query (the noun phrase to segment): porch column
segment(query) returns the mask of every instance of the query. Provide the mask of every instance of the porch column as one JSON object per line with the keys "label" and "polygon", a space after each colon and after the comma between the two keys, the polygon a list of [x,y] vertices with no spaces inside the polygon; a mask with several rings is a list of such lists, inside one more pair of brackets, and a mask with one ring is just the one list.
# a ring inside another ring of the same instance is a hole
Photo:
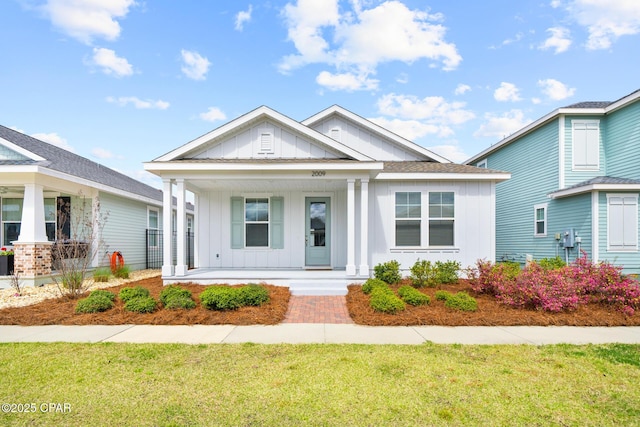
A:
{"label": "porch column", "polygon": [[360,232],[360,257],[359,276],[369,276],[368,253],[368,212],[369,202],[368,187],[369,179],[361,179],[361,205],[360,209],[361,213]]}
{"label": "porch column", "polygon": [[13,242],[15,254],[14,263],[14,272],[26,279],[34,279],[51,274],[51,250],[52,242],[49,242],[46,234],[43,186],[35,183],[26,183],[24,194],[20,233],[17,241]]}
{"label": "porch column", "polygon": [[174,276],[174,269],[172,257],[172,228],[171,224],[172,210],[172,183],[170,179],[163,179],[163,222],[162,226],[163,234],[163,255],[162,276]]}
{"label": "porch column", "polygon": [[186,264],[186,207],[185,186],[184,179],[176,179],[177,189],[177,215],[176,219],[177,223],[177,234],[176,238],[177,248],[177,262],[175,270],[176,276],[185,276],[188,268]]}
{"label": "porch column", "polygon": [[346,275],[356,275],[355,254],[355,179],[348,179],[347,182],[348,187],[347,196],[347,256]]}

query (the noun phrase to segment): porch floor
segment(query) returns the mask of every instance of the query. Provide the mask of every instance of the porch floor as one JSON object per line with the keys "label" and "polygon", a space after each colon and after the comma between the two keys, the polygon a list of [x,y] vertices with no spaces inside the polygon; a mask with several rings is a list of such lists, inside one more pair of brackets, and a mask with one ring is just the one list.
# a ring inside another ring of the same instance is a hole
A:
{"label": "porch floor", "polygon": [[368,277],[347,275],[345,270],[297,269],[230,269],[198,268],[187,271],[185,276],[162,276],[164,284],[181,283],[189,282],[206,285],[213,284],[241,284],[253,282],[289,287],[292,295],[346,295],[348,284],[362,284]]}

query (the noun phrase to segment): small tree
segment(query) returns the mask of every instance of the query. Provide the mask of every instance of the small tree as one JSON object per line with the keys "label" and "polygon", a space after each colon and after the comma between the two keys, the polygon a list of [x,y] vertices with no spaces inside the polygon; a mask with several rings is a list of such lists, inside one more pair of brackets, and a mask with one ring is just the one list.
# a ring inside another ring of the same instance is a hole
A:
{"label": "small tree", "polygon": [[14,288],[16,292],[16,296],[21,296],[22,294],[22,287],[19,275],[18,273],[14,271],[12,275],[10,277],[10,282],[12,287]]}
{"label": "small tree", "polygon": [[[84,279],[94,260],[106,254],[106,246],[102,238],[102,232],[107,220],[108,214],[102,212],[99,198],[90,199],[83,197],[80,192],[77,204],[64,203],[63,199],[59,199],[58,214],[58,229],[56,233],[56,241],[52,247],[52,262],[59,275],[54,275],[53,279],[61,295],[73,298],[77,298],[88,290],[88,284]],[[65,234],[65,227],[70,235]]]}

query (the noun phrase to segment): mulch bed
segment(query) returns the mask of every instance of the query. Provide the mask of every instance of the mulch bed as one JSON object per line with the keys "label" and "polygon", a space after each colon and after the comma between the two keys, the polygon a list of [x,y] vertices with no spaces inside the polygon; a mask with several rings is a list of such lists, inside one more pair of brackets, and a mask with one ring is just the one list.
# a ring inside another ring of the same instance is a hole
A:
{"label": "mulch bed", "polygon": [[[473,292],[467,282],[461,280],[457,285],[444,285],[437,288],[423,288],[419,290],[431,297],[430,305],[416,307],[406,304],[406,310],[395,314],[385,314],[374,311],[369,304],[369,295],[364,294],[360,285],[352,285],[348,286],[347,304],[350,315],[354,322],[361,325],[384,326],[436,325],[447,326],[605,326],[640,326],[640,313],[628,317],[614,308],[592,303],[579,307],[576,311],[557,313],[517,309],[498,303],[494,297]],[[477,300],[479,309],[475,312],[462,312],[445,307],[443,301],[436,301],[435,292],[440,289],[453,293],[460,291],[466,291]],[[390,285],[394,292],[401,285]]]}
{"label": "mulch bed", "polygon": [[[200,304],[198,296],[207,286],[192,284],[179,285],[190,290],[197,304],[196,308],[189,310],[173,310],[159,309],[153,313],[142,314],[125,311],[123,303],[117,298],[113,308],[102,313],[84,314],[75,314],[77,299],[61,298],[47,300],[30,306],[14,308],[7,308],[0,310],[0,324],[11,325],[97,325],[143,324],[160,325],[186,325],[199,324],[206,325],[223,324],[246,325],[264,324],[266,325],[279,323],[285,318],[290,294],[288,288],[266,285],[270,295],[270,301],[260,307],[244,307],[231,311],[216,311],[203,308]],[[124,287],[143,286],[149,290],[154,299],[159,300],[159,295],[163,287],[161,277],[155,277],[105,289],[117,293]]]}

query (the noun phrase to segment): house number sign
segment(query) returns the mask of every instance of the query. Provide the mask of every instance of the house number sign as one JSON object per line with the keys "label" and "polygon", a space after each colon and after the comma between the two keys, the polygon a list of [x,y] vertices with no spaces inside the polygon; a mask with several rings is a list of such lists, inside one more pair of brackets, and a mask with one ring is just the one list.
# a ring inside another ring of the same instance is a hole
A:
{"label": "house number sign", "polygon": [[326,175],[326,171],[322,170],[316,170],[312,171],[312,177],[319,177],[324,176]]}

